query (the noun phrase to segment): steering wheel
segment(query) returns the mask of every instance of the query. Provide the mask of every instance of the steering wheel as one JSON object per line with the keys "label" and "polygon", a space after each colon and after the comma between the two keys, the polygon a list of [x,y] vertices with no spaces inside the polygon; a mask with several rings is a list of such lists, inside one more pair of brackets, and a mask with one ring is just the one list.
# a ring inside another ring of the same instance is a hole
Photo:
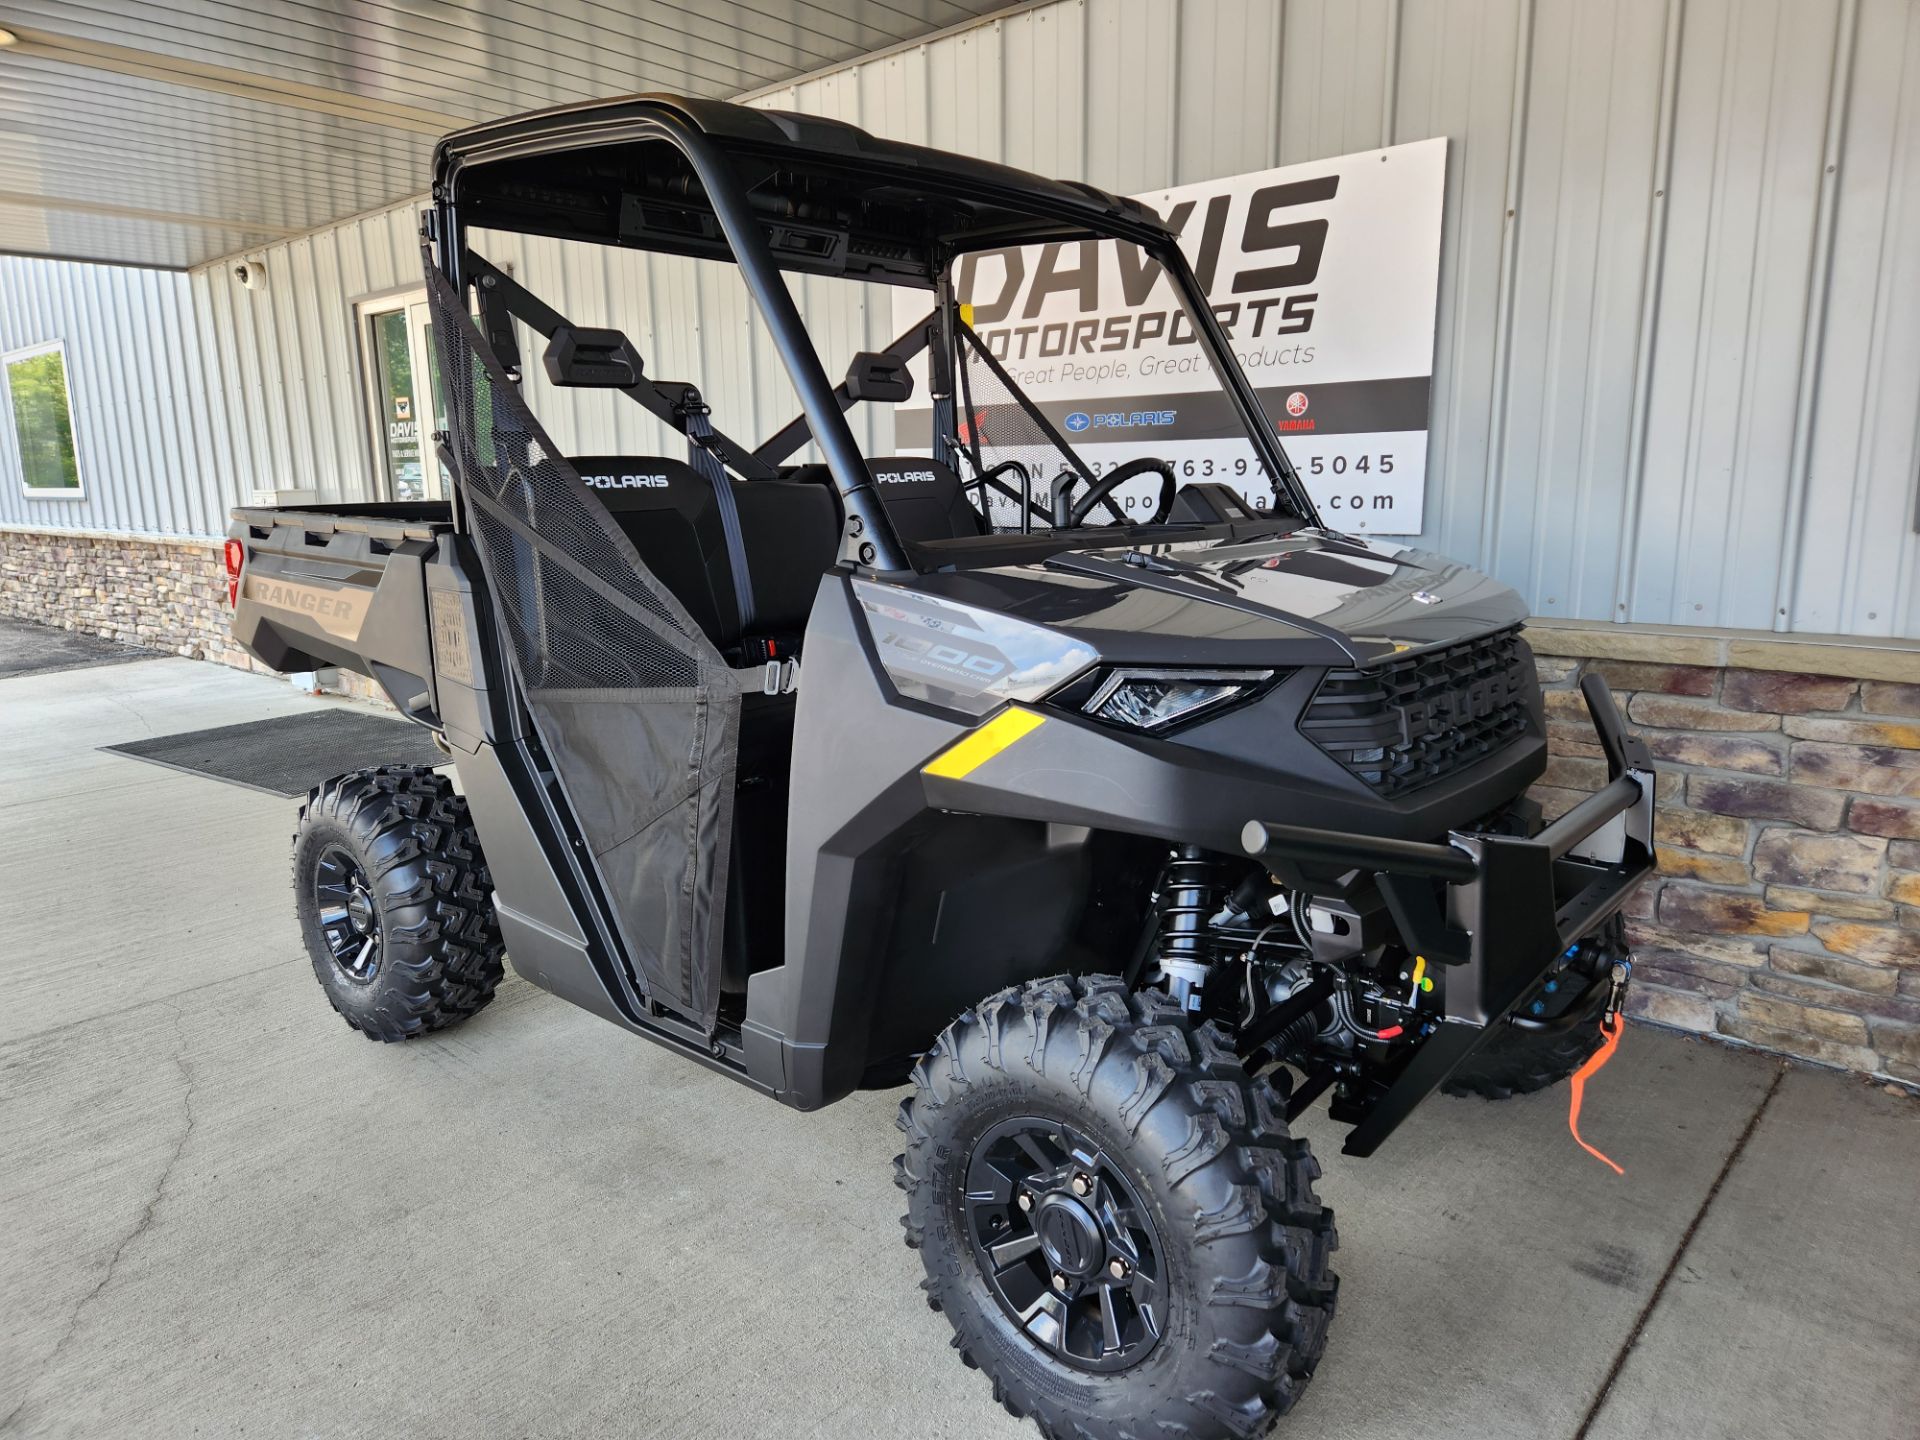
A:
{"label": "steering wheel", "polygon": [[1075,528],[1081,525],[1096,505],[1104,505],[1120,524],[1130,523],[1129,518],[1112,496],[1120,485],[1141,474],[1156,472],[1163,478],[1155,511],[1144,524],[1161,524],[1171,511],[1177,483],[1171,463],[1152,457],[1141,457],[1125,463],[1097,479],[1080,499],[1069,504],[1067,494],[1080,477],[1066,471],[1056,480],[1053,492],[1054,522],[1055,528]]}
{"label": "steering wheel", "polygon": [[[1021,512],[1021,533],[1029,533],[1032,519],[1050,523],[1052,518],[1048,511],[1031,497],[1031,476],[1025,465],[1016,459],[1009,459],[977,473],[973,477],[962,482],[962,491],[979,490],[977,507],[985,519],[991,517],[987,492],[991,490],[1014,501]],[[1001,477],[1010,474],[1018,477],[1019,489]]]}

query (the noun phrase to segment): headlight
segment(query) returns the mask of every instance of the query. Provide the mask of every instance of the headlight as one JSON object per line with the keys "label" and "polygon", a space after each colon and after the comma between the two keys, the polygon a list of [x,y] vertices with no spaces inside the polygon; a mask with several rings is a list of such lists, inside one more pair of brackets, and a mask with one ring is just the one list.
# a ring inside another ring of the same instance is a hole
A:
{"label": "headlight", "polygon": [[1111,670],[1082,707],[1083,712],[1101,720],[1139,730],[1158,731],[1247,697],[1273,677],[1272,670],[1215,671],[1132,668]]}
{"label": "headlight", "polygon": [[900,695],[982,717],[1005,702],[1038,700],[1093,665],[1097,656],[1089,645],[1058,632],[990,611],[894,586],[858,579],[852,583],[880,663]]}

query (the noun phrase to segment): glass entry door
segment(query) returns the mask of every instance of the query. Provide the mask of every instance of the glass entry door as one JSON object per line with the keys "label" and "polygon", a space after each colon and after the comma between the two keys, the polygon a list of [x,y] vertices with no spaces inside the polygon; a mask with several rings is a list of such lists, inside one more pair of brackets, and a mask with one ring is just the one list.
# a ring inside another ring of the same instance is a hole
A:
{"label": "glass entry door", "polygon": [[426,299],[404,296],[363,308],[364,340],[367,350],[376,455],[388,496],[401,501],[444,499],[448,495],[432,435],[447,427]]}

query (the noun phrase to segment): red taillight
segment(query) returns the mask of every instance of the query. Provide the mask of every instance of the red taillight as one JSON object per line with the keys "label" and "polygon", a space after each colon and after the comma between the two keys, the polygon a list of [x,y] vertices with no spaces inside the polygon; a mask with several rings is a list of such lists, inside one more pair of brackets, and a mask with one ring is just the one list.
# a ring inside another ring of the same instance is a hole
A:
{"label": "red taillight", "polygon": [[237,607],[237,600],[240,576],[244,558],[244,548],[238,539],[228,539],[224,546],[224,558],[230,607]]}

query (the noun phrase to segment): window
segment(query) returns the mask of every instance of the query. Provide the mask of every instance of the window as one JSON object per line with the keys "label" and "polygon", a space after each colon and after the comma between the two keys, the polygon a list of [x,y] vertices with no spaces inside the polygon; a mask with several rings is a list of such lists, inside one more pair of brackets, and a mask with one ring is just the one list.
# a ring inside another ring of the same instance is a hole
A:
{"label": "window", "polygon": [[444,499],[446,494],[432,435],[448,426],[439,396],[438,358],[434,351],[427,303],[422,292],[365,303],[360,310],[375,452],[385,495],[397,501]]}
{"label": "window", "polygon": [[82,490],[73,431],[72,408],[62,341],[7,353],[2,359],[8,404],[21,461],[23,490],[28,496],[43,498],[81,498]]}

